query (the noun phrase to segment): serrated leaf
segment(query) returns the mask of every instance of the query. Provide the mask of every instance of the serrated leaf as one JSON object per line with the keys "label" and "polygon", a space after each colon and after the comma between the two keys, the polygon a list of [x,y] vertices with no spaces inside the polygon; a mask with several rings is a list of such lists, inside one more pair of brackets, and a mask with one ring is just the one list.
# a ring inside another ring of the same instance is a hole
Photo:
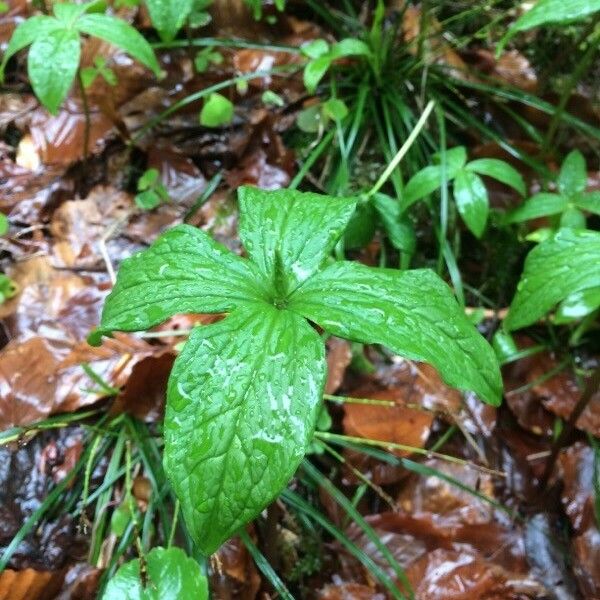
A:
{"label": "serrated leaf", "polygon": [[332,60],[329,55],[324,55],[309,62],[304,69],[303,74],[303,79],[305,87],[309,93],[314,94],[319,83],[331,65]]}
{"label": "serrated leaf", "polygon": [[206,578],[202,574],[199,563],[186,555],[180,548],[172,547],[168,549],[157,547],[144,556],[144,577],[147,583],[145,587],[142,579],[140,559],[131,560],[120,567],[113,578],[108,583],[105,591],[101,600],[182,600],[186,599],[203,600],[208,599],[208,587]]}
{"label": "serrated leaf", "polygon": [[564,23],[578,20],[583,18],[600,10],[600,0],[570,0],[566,2],[563,0],[538,0],[533,7],[522,15],[509,29],[499,45],[497,53],[500,53],[510,38],[512,38],[516,33],[540,26],[552,23]]}
{"label": "serrated leaf", "polygon": [[508,330],[520,329],[535,322],[570,294],[589,288],[600,286],[600,232],[566,228],[560,230],[551,238],[542,242],[530,252],[526,259],[523,273],[507,317],[503,323]]}
{"label": "serrated leaf", "polygon": [[165,427],[165,469],[181,504],[187,527],[200,550],[206,555],[211,554],[229,537],[263,510],[285,486],[294,473],[310,443],[321,402],[326,369],[324,346],[318,334],[298,315],[264,304],[253,308],[241,308],[219,323],[195,329],[175,363],[169,383]]}
{"label": "serrated leaf", "polygon": [[583,193],[577,194],[571,201],[579,208],[597,215],[600,215],[600,191],[593,191],[595,192]]}
{"label": "serrated leaf", "polygon": [[46,35],[37,38],[31,46],[28,57],[28,75],[35,94],[51,114],[55,114],[71,88],[79,65],[80,55],[80,40],[77,31],[66,29],[52,31]]}
{"label": "serrated leaf", "polygon": [[378,343],[407,358],[430,363],[437,369],[446,383],[460,389],[474,391],[482,400],[495,405],[500,403],[502,384],[499,370],[493,350],[470,322],[454,298],[450,289],[432,270],[399,271],[390,269],[373,269],[357,263],[337,262],[309,280],[294,293],[290,300],[290,309],[318,324],[332,334],[363,343]]}
{"label": "serrated leaf", "polygon": [[460,170],[455,177],[453,191],[458,210],[470,231],[478,238],[480,238],[486,226],[489,210],[489,204],[487,192],[485,185],[480,177],[475,173],[465,170]]}
{"label": "serrated leaf", "polygon": [[188,225],[180,225],[163,234],[150,248],[127,259],[121,264],[115,286],[105,302],[99,333],[108,333],[113,330],[130,331],[146,330],[176,314],[185,313],[218,313],[232,310],[236,307],[258,301],[267,295],[258,269],[250,262],[235,255],[204,232]]}
{"label": "serrated leaf", "polygon": [[288,278],[288,293],[294,290],[299,284],[315,273],[332,250],[345,228],[356,207],[356,199],[324,196],[319,194],[304,193],[293,190],[280,190],[267,192],[254,187],[244,186],[238,189],[238,195],[241,213],[240,217],[239,234],[250,258],[255,262],[266,277],[271,280],[275,272],[276,256],[281,260],[281,266]]}
{"label": "serrated leaf", "polygon": [[526,194],[526,187],[522,176],[516,169],[504,161],[497,159],[491,159],[487,158],[472,161],[466,165],[465,169],[476,173],[490,177],[513,188],[523,196]]}
{"label": "serrated leaf", "polygon": [[506,219],[506,223],[515,223],[522,222],[533,219],[562,213],[566,208],[568,203],[568,199],[561,195],[541,192],[528,199],[519,207],[507,214]]}
{"label": "serrated leaf", "polygon": [[586,316],[600,307],[600,287],[592,287],[568,295],[560,304],[554,317],[554,323],[559,324],[569,323],[574,320],[580,319]]}
{"label": "serrated leaf", "polygon": [[122,19],[104,14],[86,14],[77,19],[76,26],[79,31],[104,40],[118,47],[147,67],[158,77],[161,73],[160,66],[150,45],[147,41],[137,30]]}
{"label": "serrated leaf", "polygon": [[219,127],[231,123],[234,115],[234,106],[231,101],[224,96],[218,93],[212,93],[205,102],[199,116],[200,124],[206,127]]}
{"label": "serrated leaf", "polygon": [[562,164],[558,179],[558,186],[561,193],[568,196],[576,194],[584,191],[587,183],[587,174],[585,160],[582,153],[577,149],[569,153]]}
{"label": "serrated leaf", "polygon": [[193,5],[193,0],[145,0],[150,14],[151,22],[158,32],[163,41],[172,41],[179,31],[192,11]]}
{"label": "serrated leaf", "polygon": [[0,74],[3,79],[3,73],[8,60],[18,52],[31,44],[37,39],[49,35],[52,31],[56,31],[64,28],[57,19],[47,16],[38,15],[30,18],[19,24],[12,35],[0,66]]}

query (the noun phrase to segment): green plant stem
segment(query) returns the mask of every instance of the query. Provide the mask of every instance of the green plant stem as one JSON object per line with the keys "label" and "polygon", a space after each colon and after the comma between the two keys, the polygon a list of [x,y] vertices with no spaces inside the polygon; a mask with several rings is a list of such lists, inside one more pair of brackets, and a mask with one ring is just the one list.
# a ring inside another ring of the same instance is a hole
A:
{"label": "green plant stem", "polygon": [[424,110],[411,133],[388,165],[372,188],[366,194],[366,198],[370,198],[380,190],[406,154],[416,139],[423,128],[435,105],[435,103],[432,99],[427,105]]}
{"label": "green plant stem", "polygon": [[[591,38],[596,36],[590,36],[588,48],[569,79],[562,93],[558,104],[552,118],[542,145],[541,158],[545,158],[549,153],[560,122],[561,121],[567,105],[577,85],[586,73],[590,67],[598,49],[599,45]],[[599,15],[594,20],[594,26],[598,23]]]}
{"label": "green plant stem", "polygon": [[282,52],[292,54],[300,54],[300,49],[293,46],[270,44],[263,44],[241,40],[214,38],[208,37],[206,38],[199,38],[180,40],[175,40],[167,42],[158,42],[151,44],[154,49],[163,49],[184,48],[189,46],[202,47],[214,47],[212,46],[240,49],[251,49],[262,50],[266,52]]}
{"label": "green plant stem", "polygon": [[89,154],[89,143],[91,123],[90,117],[89,106],[87,95],[83,81],[81,69],[80,66],[77,70],[77,79],[84,111],[85,124],[84,125],[84,140],[83,157],[84,161],[87,161]]}
{"label": "green plant stem", "polygon": [[346,403],[361,404],[383,406],[388,407],[392,407],[396,406],[396,403],[392,401],[370,399],[366,398],[358,398],[343,396],[339,396],[328,394],[324,394],[323,396],[325,400],[340,403]]}
{"label": "green plant stem", "polygon": [[347,441],[359,444],[384,448],[390,450],[397,450],[404,452],[423,455],[429,458],[438,458],[447,462],[453,463],[469,467],[492,475],[504,477],[504,473],[494,470],[454,456],[439,453],[426,448],[415,447],[397,443],[380,440],[343,435],[317,431],[314,435],[319,438],[333,442],[343,442]]}

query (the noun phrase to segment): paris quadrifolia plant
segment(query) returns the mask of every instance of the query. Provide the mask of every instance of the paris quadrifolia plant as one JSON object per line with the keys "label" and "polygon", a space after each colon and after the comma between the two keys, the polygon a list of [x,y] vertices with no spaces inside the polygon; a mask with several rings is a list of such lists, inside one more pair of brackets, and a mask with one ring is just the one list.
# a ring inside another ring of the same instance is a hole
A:
{"label": "paris quadrifolia plant", "polygon": [[474,392],[484,401],[496,405],[500,402],[502,383],[494,352],[465,315],[447,285],[430,269],[405,271],[373,268],[354,262],[332,261],[329,256],[355,210],[357,200],[288,190],[269,191],[244,186],[238,190],[240,210],[239,233],[248,258],[238,257],[197,228],[181,224],[162,235],[150,248],[127,259],[121,265],[115,287],[107,299],[99,330],[90,337],[91,344],[114,331],[144,331],[179,313],[229,313],[223,320],[193,330],[175,364],[169,380],[164,428],[166,472],[181,503],[187,526],[200,551],[207,556],[258,514],[284,489],[309,448],[321,406],[326,372],[325,347],[316,325],[333,335],[364,343],[381,344],[404,357],[433,364],[449,385]]}

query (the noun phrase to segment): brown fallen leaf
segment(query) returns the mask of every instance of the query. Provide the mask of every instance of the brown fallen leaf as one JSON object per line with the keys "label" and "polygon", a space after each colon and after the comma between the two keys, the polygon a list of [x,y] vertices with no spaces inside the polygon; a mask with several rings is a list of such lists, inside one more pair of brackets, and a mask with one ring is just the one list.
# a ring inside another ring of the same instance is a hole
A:
{"label": "brown fallen leaf", "polygon": [[64,580],[65,570],[55,571],[40,571],[28,568],[20,571],[8,569],[4,570],[0,575],[0,600],[53,600],[61,588]]}
{"label": "brown fallen leaf", "polygon": [[384,600],[385,596],[382,594],[365,585],[357,583],[342,583],[328,585],[318,592],[317,598],[320,600]]}
{"label": "brown fallen leaf", "polygon": [[214,563],[216,567],[211,571],[211,589],[217,598],[224,600],[255,600],[261,585],[261,579],[254,563],[245,546],[237,536],[227,541],[216,553]]}
{"label": "brown fallen leaf", "polygon": [[349,342],[340,338],[332,336],[327,341],[327,378],[324,391],[327,394],[333,394],[341,385],[347,368],[352,360],[352,354]]}
{"label": "brown fallen leaf", "polygon": [[574,571],[581,593],[587,598],[596,598],[600,596],[600,531],[595,512],[595,504],[598,500],[594,491],[595,465],[596,458],[593,449],[581,442],[577,443],[562,452],[559,458],[564,486],[561,497],[562,503],[566,513],[570,520],[575,534],[571,540],[574,563]]}

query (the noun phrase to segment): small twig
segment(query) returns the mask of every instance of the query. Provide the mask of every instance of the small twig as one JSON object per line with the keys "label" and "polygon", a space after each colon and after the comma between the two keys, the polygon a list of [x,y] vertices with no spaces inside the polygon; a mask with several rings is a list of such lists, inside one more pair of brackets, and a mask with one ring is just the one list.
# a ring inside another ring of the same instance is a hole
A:
{"label": "small twig", "polygon": [[539,493],[543,493],[546,488],[553,470],[560,451],[568,441],[572,433],[576,426],[577,421],[600,386],[600,365],[594,371],[588,381],[577,403],[559,435],[553,443],[544,471],[539,481]]}

